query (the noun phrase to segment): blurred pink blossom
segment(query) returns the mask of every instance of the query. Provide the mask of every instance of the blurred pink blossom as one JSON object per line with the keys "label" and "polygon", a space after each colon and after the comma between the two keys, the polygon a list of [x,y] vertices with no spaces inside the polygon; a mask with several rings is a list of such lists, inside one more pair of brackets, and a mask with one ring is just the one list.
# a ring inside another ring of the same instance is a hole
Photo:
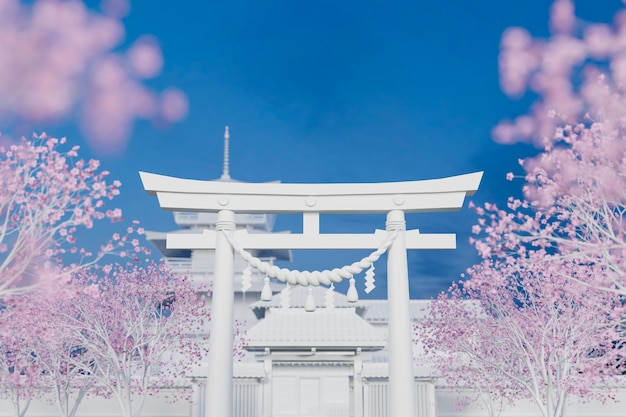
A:
{"label": "blurred pink blossom", "polygon": [[586,48],[592,58],[603,59],[609,56],[613,50],[614,42],[613,34],[609,26],[604,24],[593,24],[584,31],[584,40],[586,44]]}
{"label": "blurred pink blossom", "polygon": [[187,96],[181,91],[177,89],[168,89],[161,94],[160,107],[160,112],[163,119],[170,122],[177,122],[184,118],[188,112],[188,103]]}
{"label": "blurred pink blossom", "polygon": [[125,37],[124,26],[120,19],[128,13],[129,5],[127,0],[110,0],[102,2],[102,13],[88,7],[80,0],[37,0],[29,4],[14,0],[1,0],[0,5],[0,50],[12,52],[0,55],[0,126],[23,125],[64,121],[77,117],[83,134],[95,150],[102,153],[114,153],[124,149],[137,119],[158,119],[162,117],[169,122],[180,121],[187,113],[187,100],[182,92],[160,94],[145,85],[143,80],[159,75],[163,67],[163,56],[157,41],[153,36],[141,36],[126,50],[118,50]]}
{"label": "blurred pink blossom", "polygon": [[574,29],[576,22],[576,18],[574,14],[574,7],[571,0],[557,0],[552,4],[550,24],[552,30],[556,33],[569,33]]}
{"label": "blurred pink blossom", "polygon": [[127,16],[130,12],[130,2],[127,0],[103,0],[101,3],[101,7],[104,13],[109,16],[117,18],[123,18]]}
{"label": "blurred pink blossom", "polygon": [[551,8],[550,23],[553,35],[546,39],[532,38],[526,29],[510,28],[503,33],[499,61],[501,89],[509,96],[519,97],[528,92],[537,97],[528,114],[520,117],[514,122],[503,121],[493,132],[494,138],[501,143],[531,142],[540,147],[551,147],[562,139],[554,136],[555,130],[564,123],[599,121],[607,122],[626,111],[626,96],[622,91],[626,86],[626,11],[617,12],[613,25],[603,24],[582,23],[575,17],[573,1],[569,0],[555,0]]}
{"label": "blurred pink blossom", "polygon": [[163,66],[163,57],[161,51],[155,38],[150,36],[143,36],[136,41],[131,47],[128,52],[128,61],[131,68],[140,78],[152,78],[160,74]]}
{"label": "blurred pink blossom", "polygon": [[506,30],[502,36],[501,47],[501,51],[499,59],[500,71],[500,80],[501,86],[506,93],[513,96],[517,96],[524,92],[530,73],[538,66],[538,58],[535,54],[532,48],[532,39],[527,31],[521,28],[514,27]]}

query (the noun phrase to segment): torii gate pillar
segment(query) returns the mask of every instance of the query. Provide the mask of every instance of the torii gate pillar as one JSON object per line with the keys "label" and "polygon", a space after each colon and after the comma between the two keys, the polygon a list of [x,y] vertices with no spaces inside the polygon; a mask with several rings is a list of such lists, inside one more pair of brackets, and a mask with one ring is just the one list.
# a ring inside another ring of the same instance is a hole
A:
{"label": "torii gate pillar", "polygon": [[[293,184],[265,183],[261,184],[186,180],[141,172],[141,178],[147,192],[158,197],[161,207],[165,210],[218,212],[217,231],[206,230],[201,234],[167,234],[167,247],[173,249],[215,249],[216,256],[213,296],[212,331],[210,343],[206,417],[232,417],[232,407],[234,284],[234,253],[227,236],[235,240],[245,249],[378,249],[391,230],[397,234],[388,251],[388,297],[389,319],[388,335],[389,369],[388,411],[389,417],[413,417],[415,413],[415,399],[407,258],[407,249],[454,249],[456,245],[455,234],[423,234],[416,230],[406,230],[404,214],[410,212],[452,211],[460,209],[466,196],[471,195],[477,190],[482,176],[481,172],[434,180],[369,184]],[[386,232],[370,234],[319,234],[319,213],[387,213]],[[303,213],[303,233],[278,235],[265,233],[248,234],[245,230],[235,231],[234,213]]]}
{"label": "torii gate pillar", "polygon": [[387,231],[399,230],[398,234],[388,250],[387,255],[388,329],[389,374],[388,409],[388,416],[414,416],[415,414],[411,319],[409,302],[410,296],[409,290],[406,239],[406,225],[403,211],[397,210],[388,212],[386,226]]}
{"label": "torii gate pillar", "polygon": [[[235,219],[234,212],[227,210],[220,210],[218,214],[216,230],[223,233],[216,233],[214,277],[212,293],[212,307],[211,334],[209,342],[209,362],[212,368],[207,377],[207,402],[205,409],[208,416],[232,416],[233,378],[233,371],[234,307],[234,252],[224,233],[233,235],[235,230]],[[230,360],[223,360],[230,357]]]}

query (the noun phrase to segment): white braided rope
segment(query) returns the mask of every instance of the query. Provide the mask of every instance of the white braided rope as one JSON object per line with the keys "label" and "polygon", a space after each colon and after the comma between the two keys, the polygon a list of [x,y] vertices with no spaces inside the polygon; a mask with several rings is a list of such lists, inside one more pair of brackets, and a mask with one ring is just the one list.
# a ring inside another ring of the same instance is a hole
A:
{"label": "white braided rope", "polygon": [[277,279],[282,282],[286,282],[292,285],[312,286],[326,285],[348,279],[368,268],[382,256],[388,249],[398,235],[399,230],[392,230],[378,248],[374,252],[358,261],[340,268],[335,268],[331,270],[316,271],[301,271],[278,267],[261,260],[245,250],[224,230],[222,230],[228,241],[236,253],[240,255],[248,264],[269,277]]}

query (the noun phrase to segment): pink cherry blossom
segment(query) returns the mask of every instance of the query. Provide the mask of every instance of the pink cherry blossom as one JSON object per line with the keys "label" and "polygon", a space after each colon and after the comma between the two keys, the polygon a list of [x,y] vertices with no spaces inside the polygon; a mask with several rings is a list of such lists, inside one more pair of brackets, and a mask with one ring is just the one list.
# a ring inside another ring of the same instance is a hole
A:
{"label": "pink cherry blossom", "polygon": [[[30,400],[46,392],[51,393],[62,417],[75,417],[85,395],[115,397],[124,417],[140,415],[145,396],[160,389],[178,384],[189,368],[205,358],[207,327],[210,315],[202,295],[206,288],[198,288],[186,277],[172,273],[165,264],[149,262],[141,264],[107,264],[102,267],[85,268],[71,272],[63,284],[4,299],[3,308],[0,312],[0,389],[0,397],[11,400],[18,416],[23,417]],[[186,390],[176,390],[184,399],[190,393]],[[241,354],[240,346],[235,354]]]}
{"label": "pink cherry blossom", "polygon": [[[491,259],[473,267],[468,272],[469,278],[453,286],[430,305],[424,320],[416,328],[416,342],[424,348],[426,361],[434,365],[442,379],[458,388],[477,387],[484,401],[490,406],[504,407],[516,400],[528,399],[534,402],[543,417],[561,417],[565,415],[564,407],[569,395],[584,399],[610,400],[612,381],[620,374],[616,367],[621,363],[620,336],[616,329],[620,318],[624,313],[624,306],[613,294],[601,291],[588,291],[587,285],[570,280],[572,276],[583,282],[601,272],[601,268],[563,260],[538,251],[528,256],[530,261],[521,263],[514,259]],[[474,399],[461,398],[461,406]]]}
{"label": "pink cherry blossom", "polygon": [[487,208],[488,214],[477,211],[479,216],[488,215],[492,225],[484,229],[484,241],[492,250],[487,252],[481,244],[480,252],[487,256],[517,252],[522,246],[543,248],[560,253],[562,257],[605,266],[607,272],[589,284],[626,295],[626,264],[622,255],[626,249],[626,230],[621,218],[626,209],[626,142],[623,136],[626,129],[626,58],[626,11],[617,12],[612,25],[581,22],[576,18],[572,1],[556,0],[551,9],[552,36],[546,39],[534,39],[526,30],[517,28],[507,30],[502,37],[500,62],[501,86],[508,95],[520,95],[527,91],[535,94],[537,98],[529,113],[501,123],[494,130],[495,139],[505,143],[530,141],[540,148],[538,155],[519,162],[525,171],[524,200],[509,208],[513,216],[503,215]]}
{"label": "pink cherry blossom", "polygon": [[[565,415],[564,404],[570,395],[585,400],[596,398],[604,401],[612,398],[611,383],[616,374],[622,372],[624,360],[620,353],[626,345],[623,323],[626,288],[626,144],[623,135],[626,130],[626,66],[623,56],[626,51],[626,12],[617,13],[614,25],[578,24],[571,0],[556,0],[551,10],[551,38],[534,40],[526,30],[518,28],[508,29],[502,37],[500,63],[502,90],[512,96],[519,96],[529,91],[537,97],[528,114],[503,121],[493,130],[497,140],[504,143],[531,142],[539,148],[537,156],[518,161],[524,172],[522,188],[523,198],[508,198],[505,208],[491,203],[471,206],[479,217],[471,241],[484,261],[468,269],[467,279],[454,285],[430,306],[428,317],[416,329],[416,337],[444,379],[455,386],[477,386],[491,416],[510,402],[522,399],[534,401],[543,417],[561,417]],[[463,399],[461,406],[473,399]]]}
{"label": "pink cherry blossom", "polygon": [[[0,209],[3,227],[0,239],[4,251],[0,259],[0,295],[19,292],[40,281],[32,272],[44,268],[50,272],[46,276],[55,277],[54,270],[62,270],[64,266],[56,260],[77,244],[77,227],[90,229],[103,211],[93,202],[100,202],[113,185],[106,183],[106,173],[97,171],[98,164],[94,162],[86,163],[82,160],[67,156],[69,151],[62,151],[59,139],[49,138],[44,134],[30,141],[24,140],[0,149]],[[98,259],[83,259],[83,263],[94,262]],[[76,149],[72,148],[69,152],[76,154]]]}
{"label": "pink cherry blossom", "polygon": [[93,148],[102,153],[114,153],[124,149],[129,138],[135,119],[177,121],[184,117],[187,109],[182,109],[183,93],[178,91],[178,106],[169,103],[166,111],[162,111],[160,93],[145,85],[144,80],[159,75],[163,66],[163,56],[155,38],[147,35],[138,37],[126,51],[120,48],[125,36],[122,19],[130,9],[126,0],[110,0],[103,3],[103,13],[87,7],[82,1],[42,0],[23,2],[16,0],[3,0],[0,12],[0,49],[13,52],[0,56],[0,123],[15,125],[16,120],[26,127],[34,123],[69,120],[78,116],[81,130]]}
{"label": "pink cherry blossom", "polygon": [[[77,339],[76,344],[82,347],[89,356],[94,378],[99,388],[95,395],[113,396],[117,399],[124,417],[139,416],[143,403],[142,398],[157,389],[175,385],[187,370],[205,357],[206,342],[197,336],[206,332],[205,324],[211,318],[204,304],[204,298],[198,295],[197,289],[187,277],[172,273],[165,264],[148,263],[144,266],[112,264],[105,275],[101,275],[98,270],[82,270],[73,276],[73,283],[79,288],[72,300],[56,310],[63,318],[69,337]],[[92,286],[92,291],[88,292],[81,290],[81,286]],[[189,395],[185,390],[180,390],[181,395]]]}
{"label": "pink cherry blossom", "polygon": [[133,72],[142,78],[152,78],[160,74],[163,64],[163,57],[157,41],[154,37],[144,36],[140,38],[133,44],[128,52],[128,62]]}
{"label": "pink cherry blossom", "polygon": [[181,91],[177,89],[169,89],[164,91],[160,99],[160,113],[163,119],[168,122],[176,122],[182,120],[187,114],[189,105],[188,103],[187,96]]}

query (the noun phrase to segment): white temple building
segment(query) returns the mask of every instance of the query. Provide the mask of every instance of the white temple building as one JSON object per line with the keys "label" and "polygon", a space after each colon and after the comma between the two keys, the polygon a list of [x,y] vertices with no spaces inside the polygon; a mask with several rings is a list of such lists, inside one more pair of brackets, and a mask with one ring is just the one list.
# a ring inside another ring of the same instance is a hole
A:
{"label": "white temple building", "polygon": [[[234,365],[234,378],[233,407],[235,416],[385,416],[387,412],[386,396],[387,372],[386,335],[387,313],[386,300],[360,300],[350,303],[347,296],[327,287],[313,287],[291,286],[266,279],[239,257],[235,256],[235,319],[246,329],[245,357]],[[214,250],[174,250],[166,248],[166,232],[146,232],[147,237],[161,252],[173,271],[191,275],[197,283],[213,282]],[[174,212],[174,220],[181,229],[170,233],[200,233],[206,229],[215,230],[217,218],[216,213]],[[418,416],[435,416],[435,386],[433,380],[425,370],[416,370],[416,383]],[[237,230],[244,229],[251,233],[271,233],[275,222],[275,214],[235,214],[235,221]],[[198,388],[192,413],[192,417],[204,415],[203,379],[210,370],[210,364],[202,363],[192,377]],[[289,250],[266,250],[252,254],[270,263],[276,261],[290,261],[292,256]],[[228,142],[226,142],[223,173],[217,181],[234,181],[229,174]],[[416,300],[411,305],[414,320],[418,318],[425,302]]]}
{"label": "white temple building", "polygon": [[[291,286],[267,280],[236,254],[235,259],[235,316],[246,329],[246,355],[233,366],[233,414],[237,417],[328,417],[332,416],[355,417],[387,417],[388,358],[387,345],[388,310],[386,299],[361,299],[350,302],[347,296],[327,287],[313,287]],[[433,370],[420,357],[419,346],[415,345],[413,365],[415,401],[415,417],[487,416],[487,412],[479,402],[459,410],[455,406],[458,394],[457,389],[443,385],[434,376]],[[162,252],[173,269],[182,272],[190,272],[198,282],[212,281],[212,250],[172,251],[165,248],[165,234],[149,233],[148,237]],[[579,403],[572,401],[568,407],[568,416],[626,416],[626,403],[606,403],[599,408],[597,403]],[[217,214],[174,212],[175,221],[181,230],[175,233],[196,233],[205,229],[216,229]],[[273,231],[275,216],[271,214],[235,214],[236,229],[245,229],[250,233],[267,233]],[[190,413],[190,417],[205,416],[203,379],[210,370],[210,364],[203,363],[194,377],[199,389]],[[537,416],[536,405],[521,402],[503,412],[503,416]],[[272,250],[253,254],[270,262],[292,260],[289,250]],[[429,300],[410,300],[411,322],[416,323],[424,316]],[[228,141],[226,141],[223,173],[218,181],[234,181],[229,174]],[[271,298],[266,286],[270,282]],[[626,401],[626,389],[621,396]]]}
{"label": "white temple building", "polygon": [[[268,281],[237,255],[235,261],[235,317],[246,331],[245,355],[233,365],[233,416],[240,417],[388,417],[387,390],[389,376],[387,344],[388,311],[386,300],[362,299],[350,302],[346,295],[327,287],[302,287]],[[419,360],[419,347],[415,345],[413,366],[415,402],[415,417],[488,416],[478,402],[459,411],[455,407],[457,391],[440,383],[427,364]],[[180,385],[194,387],[193,401],[170,403],[159,397],[149,397],[141,416],[147,417],[204,417],[207,405],[204,385],[212,366],[204,361]],[[214,250],[192,250],[170,249],[166,247],[166,232],[147,232],[146,236],[161,253],[174,271],[191,275],[198,284],[213,282]],[[621,403],[570,403],[566,415],[573,417],[601,417],[626,416],[626,389],[620,392]],[[180,229],[169,233],[192,234],[216,228],[217,214],[200,212],[173,212],[174,218]],[[236,229],[246,229],[250,234],[274,232],[275,214],[235,214]],[[112,417],[121,415],[115,401],[94,398],[83,401],[77,417]],[[505,410],[503,417],[539,417],[535,404],[524,402]],[[292,261],[290,250],[258,250],[254,255],[270,263]],[[35,401],[26,416],[51,417],[56,415],[55,407],[42,401]],[[415,323],[422,318],[429,300],[410,300],[411,321]],[[228,146],[225,146],[224,172],[218,181],[231,181],[228,162]],[[0,417],[12,416],[10,404],[0,402]]]}
{"label": "white temple building", "polygon": [[[236,319],[244,323],[246,330],[246,356],[234,365],[234,416],[386,416],[386,392],[387,376],[386,363],[386,324],[387,320],[385,300],[363,300],[348,302],[346,295],[324,287],[307,287],[272,284],[272,298],[267,301],[260,300],[265,278],[253,273],[250,286],[245,292],[241,291],[246,262],[238,259],[235,280],[238,285],[235,295]],[[211,280],[211,271],[205,267],[212,254],[195,251],[181,253],[164,250],[171,267],[183,273],[191,271],[195,280]],[[428,371],[416,369],[416,383],[418,416],[435,416],[435,384]],[[256,228],[266,231],[271,230],[271,215],[239,215],[236,226],[252,231]],[[196,216],[196,223],[191,225],[190,218],[195,216],[189,213],[175,213],[175,219],[184,219],[183,230],[215,227],[214,223],[209,223],[211,216]],[[204,416],[202,389],[199,388],[192,416]],[[201,386],[203,377],[210,371],[210,364],[202,364],[193,377]],[[290,260],[290,253],[277,253],[259,254],[273,260]],[[412,304],[413,318],[417,320],[425,303],[416,299]],[[163,235],[148,232],[148,238],[161,248]],[[199,268],[193,267],[197,261],[203,266]]]}
{"label": "white temple building", "polygon": [[[272,281],[272,298],[267,301],[261,300],[264,277],[253,274],[250,287],[245,293],[241,291],[246,262],[238,258],[235,278],[237,289],[235,294],[237,318],[244,321],[247,331],[246,356],[234,365],[234,417],[386,417],[387,413],[388,358],[386,349],[387,299],[362,299],[350,303],[345,295],[324,287],[289,287]],[[442,385],[433,375],[433,370],[426,365],[418,366],[414,364],[416,417],[488,416],[480,401],[459,411],[455,406],[458,393],[455,388]],[[626,389],[620,394],[621,402],[601,404],[570,402],[567,416],[586,417],[626,416]],[[206,268],[206,259],[211,259],[212,253],[169,253],[165,250],[172,268],[190,268],[197,280],[211,280],[211,271]],[[194,378],[199,390],[191,409],[184,417],[204,417],[203,378],[210,369],[210,364],[202,364]],[[206,214],[174,213],[175,218],[182,228],[210,228],[216,226],[209,221],[216,218]],[[271,215],[237,215],[237,227],[270,231],[273,220]],[[531,417],[540,416],[533,402],[522,402],[504,411],[501,416]],[[429,300],[411,300],[411,320],[417,324],[428,306]],[[260,254],[271,260],[291,260],[291,255],[286,252]],[[157,235],[150,233],[149,238],[160,248]],[[193,266],[196,259],[203,259],[198,269]],[[417,345],[415,355],[420,355]]]}

